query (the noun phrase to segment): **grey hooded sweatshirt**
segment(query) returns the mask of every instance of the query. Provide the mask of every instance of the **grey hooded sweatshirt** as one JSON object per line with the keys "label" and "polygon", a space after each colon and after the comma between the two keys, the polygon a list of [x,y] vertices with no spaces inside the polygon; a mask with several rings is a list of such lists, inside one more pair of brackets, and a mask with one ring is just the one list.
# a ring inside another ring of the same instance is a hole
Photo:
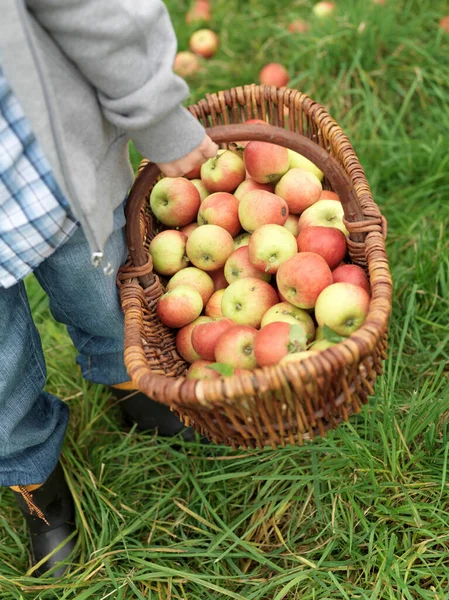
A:
{"label": "grey hooded sweatshirt", "polygon": [[0,0],[0,63],[52,167],[56,179],[69,200],[74,213],[84,230],[93,254],[102,255],[104,244],[112,231],[114,210],[123,200],[133,181],[133,175],[128,156],[128,143],[131,138],[142,155],[154,162],[168,162],[184,156],[200,144],[205,134],[203,127],[181,105],[189,93],[186,83],[172,72],[177,42],[165,5],[159,0]]}

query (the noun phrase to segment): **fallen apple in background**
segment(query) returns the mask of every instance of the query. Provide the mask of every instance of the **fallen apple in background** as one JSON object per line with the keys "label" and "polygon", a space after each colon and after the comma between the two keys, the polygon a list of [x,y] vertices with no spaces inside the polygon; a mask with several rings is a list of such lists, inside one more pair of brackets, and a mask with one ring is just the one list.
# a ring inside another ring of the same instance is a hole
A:
{"label": "fallen apple in background", "polygon": [[252,179],[259,183],[275,183],[289,170],[289,157],[287,148],[266,142],[250,141],[246,146],[243,153],[243,160],[247,171]]}
{"label": "fallen apple in background", "polygon": [[205,313],[208,317],[215,318],[219,318],[223,317],[221,307],[222,297],[224,292],[224,288],[218,290],[214,292],[208,301],[205,307]]}
{"label": "fallen apple in background", "polygon": [[170,276],[187,267],[189,263],[186,253],[187,236],[182,232],[170,229],[171,230],[165,230],[156,235],[150,243],[149,250],[153,263],[153,268],[158,274]]}
{"label": "fallen apple in background", "polygon": [[173,71],[181,77],[185,78],[193,75],[200,70],[201,64],[198,58],[194,53],[187,51],[181,51],[176,54],[173,67]]}
{"label": "fallen apple in background", "polygon": [[217,362],[229,364],[236,369],[245,369],[250,370],[256,368],[257,362],[254,353],[254,342],[257,332],[254,327],[242,325],[234,325],[225,331],[218,340],[215,349],[215,357]]}
{"label": "fallen apple in background", "polygon": [[307,33],[310,29],[310,24],[305,21],[300,19],[296,19],[290,23],[289,24],[287,28],[290,33]]}
{"label": "fallen apple in background", "polygon": [[270,284],[264,281],[253,278],[239,279],[232,283],[226,288],[222,298],[222,312],[224,316],[232,319],[238,324],[259,327],[263,316],[268,309],[278,302],[278,297],[276,292]]}
{"label": "fallen apple in background", "polygon": [[221,335],[234,324],[233,320],[229,318],[222,318],[218,319],[213,319],[207,322],[198,324],[193,330],[191,339],[193,348],[199,355],[202,359],[209,360],[215,360],[215,347]]}
{"label": "fallen apple in background", "polygon": [[306,336],[304,329],[298,326],[283,322],[272,322],[257,332],[254,343],[254,352],[258,365],[262,367],[278,364],[282,358],[288,354],[304,351],[307,343]]}
{"label": "fallen apple in background", "polygon": [[208,159],[201,167],[201,178],[205,186],[210,193],[217,192],[224,192],[233,193],[241,183],[245,180],[246,174],[245,164],[240,156],[236,153],[225,149],[220,149],[214,158]]}
{"label": "fallen apple in background", "polygon": [[364,269],[358,265],[352,264],[342,264],[332,271],[333,283],[341,282],[352,283],[353,285],[357,285],[363,288],[368,293],[370,293],[370,285],[368,277]]}
{"label": "fallen apple in background", "polygon": [[229,284],[239,279],[243,278],[252,277],[266,281],[270,281],[271,277],[270,273],[259,269],[257,265],[253,264],[250,258],[249,246],[242,246],[233,252],[228,258],[224,267],[224,274],[226,279]]}
{"label": "fallen apple in background", "polygon": [[310,226],[302,229],[297,238],[297,247],[299,252],[314,252],[321,255],[325,259],[331,270],[335,268],[342,262],[346,255],[347,251],[347,247],[346,236],[338,229],[334,227],[324,227]]}
{"label": "fallen apple in background", "polygon": [[187,362],[191,363],[201,358],[193,348],[191,340],[192,331],[197,324],[208,322],[211,318],[207,316],[199,316],[197,319],[187,325],[183,326],[178,332],[176,338],[176,348],[181,357]]}
{"label": "fallen apple in background", "polygon": [[190,50],[195,54],[204,58],[210,58],[216,54],[219,46],[219,40],[216,33],[209,29],[200,29],[192,34],[189,43]]}
{"label": "fallen apple in background", "polygon": [[187,24],[190,24],[202,21],[206,22],[211,19],[211,12],[209,0],[195,0],[189,10],[186,14],[185,20]]}
{"label": "fallen apple in background", "polygon": [[169,327],[180,328],[190,323],[198,318],[203,308],[203,304],[201,296],[199,292],[191,286],[182,284],[177,286],[160,297],[157,304],[157,314],[162,323]]}
{"label": "fallen apple in background", "polygon": [[279,63],[273,62],[265,65],[261,70],[259,74],[259,80],[261,84],[270,86],[283,87],[288,85],[289,81],[289,75],[287,69],[283,65]]}
{"label": "fallen apple in background", "polygon": [[198,213],[198,221],[199,225],[212,224],[217,225],[225,229],[234,237],[240,232],[241,228],[238,214],[239,206],[239,201],[234,195],[226,192],[215,192],[204,199],[200,206]]}
{"label": "fallen apple in background", "polygon": [[281,264],[297,253],[297,243],[294,235],[287,230],[284,226],[273,224],[266,224],[256,229],[251,236],[248,247],[248,259],[260,272],[268,274],[277,272]]}
{"label": "fallen apple in background", "polygon": [[196,187],[189,180],[182,177],[165,177],[157,182],[153,188],[150,195],[150,204],[152,212],[159,221],[165,225],[172,227],[180,227],[188,224],[195,220],[201,203],[199,193]]}
{"label": "fallen apple in background", "polygon": [[323,199],[316,202],[302,213],[299,218],[298,225],[299,233],[306,227],[311,226],[334,227],[339,228],[345,235],[349,234],[343,222],[344,212],[341,202],[334,200]]}
{"label": "fallen apple in background", "polygon": [[322,192],[322,186],[320,180],[313,173],[297,168],[291,168],[282,177],[276,185],[275,189],[275,193],[286,201],[290,213],[298,215],[319,200]]}
{"label": "fallen apple in background", "polygon": [[187,240],[186,249],[187,256],[193,265],[205,271],[213,271],[218,269],[224,265],[228,257],[234,250],[234,242],[232,237],[228,231],[216,225],[202,225],[193,231]]}
{"label": "fallen apple in background", "polygon": [[238,209],[238,215],[242,228],[251,233],[263,225],[270,224],[284,225],[288,217],[288,206],[285,200],[275,194],[261,190],[254,190],[247,193],[240,201]]}
{"label": "fallen apple in background", "polygon": [[314,5],[312,10],[315,15],[319,18],[326,18],[332,15],[335,11],[335,5],[333,2],[321,1]]}
{"label": "fallen apple in background", "polygon": [[181,284],[190,285],[196,289],[201,294],[204,307],[214,292],[214,283],[210,276],[205,272],[195,267],[187,267],[177,272],[168,282],[166,288],[166,292]]}
{"label": "fallen apple in background", "polygon": [[300,252],[281,264],[277,273],[276,279],[279,291],[286,300],[291,304],[300,308],[307,309],[313,308],[318,297],[326,287],[332,284],[332,274],[330,269],[323,257],[315,253],[309,252]]}
{"label": "fallen apple in background", "polygon": [[366,290],[359,286],[344,282],[340,282],[331,284],[321,292],[317,299],[315,307],[315,317],[319,326],[327,326],[334,332],[342,336],[348,336],[359,328],[364,322],[369,309],[370,297]]}
{"label": "fallen apple in background", "polygon": [[449,33],[449,15],[446,16],[441,18],[439,22],[439,25],[440,29],[441,29],[447,33]]}
{"label": "fallen apple in background", "polygon": [[261,328],[273,322],[285,322],[294,325],[298,325],[304,329],[308,343],[315,338],[315,327],[313,319],[306,310],[296,307],[286,301],[276,304],[266,311],[261,322]]}
{"label": "fallen apple in background", "polygon": [[302,155],[288,148],[289,164],[289,168],[298,168],[312,173],[321,181],[323,180],[324,176],[323,172],[311,161]]}

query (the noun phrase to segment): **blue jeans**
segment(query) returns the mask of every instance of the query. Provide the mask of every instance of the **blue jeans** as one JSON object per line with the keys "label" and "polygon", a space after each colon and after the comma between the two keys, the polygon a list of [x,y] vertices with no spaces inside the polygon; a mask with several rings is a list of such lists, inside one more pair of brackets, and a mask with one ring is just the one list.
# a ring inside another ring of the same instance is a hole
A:
{"label": "blue jeans", "polygon": [[[0,289],[0,486],[41,484],[50,474],[56,465],[61,449],[68,421],[68,407],[59,399],[43,390],[46,378],[46,369],[40,338],[32,318],[24,285],[22,281],[9,289]],[[124,321],[116,286],[117,269],[126,261],[127,251],[124,230],[125,219],[123,204],[114,213],[114,232],[106,244],[105,252],[114,270],[113,276],[105,276],[101,268],[91,267],[89,247],[81,229],[77,230],[70,239],[39,266],[34,273],[40,284],[48,295],[52,314],[57,321],[65,324],[78,352],[77,361],[85,378],[93,382],[109,385],[121,383],[129,379],[123,360],[124,336]]]}

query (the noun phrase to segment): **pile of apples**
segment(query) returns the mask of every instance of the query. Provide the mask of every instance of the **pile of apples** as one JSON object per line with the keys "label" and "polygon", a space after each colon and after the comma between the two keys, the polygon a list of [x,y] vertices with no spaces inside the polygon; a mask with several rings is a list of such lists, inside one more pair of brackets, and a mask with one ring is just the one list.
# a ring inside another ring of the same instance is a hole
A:
{"label": "pile of apples", "polygon": [[[265,142],[245,141],[230,145],[200,167],[182,177],[165,177],[156,183],[150,195],[150,205],[153,213],[162,225],[149,247],[155,272],[162,276],[166,290],[157,303],[158,318],[169,327],[179,329],[176,339],[177,351],[191,365],[186,375],[190,378],[214,378],[251,371],[256,368],[302,359],[337,343],[360,327],[364,322],[370,302],[370,287],[366,273],[361,267],[347,263],[347,231],[343,222],[343,208],[336,194],[322,189],[323,173],[307,158],[286,148]],[[269,126],[265,121],[255,119],[248,122]]]}

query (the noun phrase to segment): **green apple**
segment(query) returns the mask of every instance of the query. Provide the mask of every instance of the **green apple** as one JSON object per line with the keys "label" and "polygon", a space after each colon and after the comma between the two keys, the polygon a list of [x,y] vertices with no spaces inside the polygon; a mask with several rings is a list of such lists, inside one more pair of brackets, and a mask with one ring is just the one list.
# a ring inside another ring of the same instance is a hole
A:
{"label": "green apple", "polygon": [[298,223],[298,229],[300,233],[305,227],[311,226],[330,227],[335,227],[339,229],[347,236],[350,235],[343,222],[344,212],[341,202],[336,200],[327,199],[323,199],[317,201],[300,215]]}
{"label": "green apple", "polygon": [[289,168],[298,168],[303,170],[308,171],[316,175],[321,182],[324,177],[323,172],[312,162],[308,159],[302,155],[288,148],[289,164]]}
{"label": "green apple", "polygon": [[259,327],[263,316],[268,309],[278,302],[278,297],[276,292],[268,282],[253,278],[243,278],[235,281],[228,286],[225,290],[222,299],[222,310],[223,316],[233,319],[236,324],[247,325],[254,327]]}
{"label": "green apple", "polygon": [[306,310],[296,307],[287,302],[282,302],[276,304],[266,311],[261,322],[261,328],[273,322],[284,322],[298,325],[304,328],[308,342],[314,339],[315,333],[315,327],[313,319]]}
{"label": "green apple", "polygon": [[297,243],[294,235],[281,225],[273,224],[267,224],[261,226],[252,233],[249,243],[248,249],[250,262],[262,272],[267,273],[276,273],[281,264],[297,253]]}
{"label": "green apple", "polygon": [[162,275],[173,275],[188,265],[189,261],[186,255],[186,250],[187,236],[182,232],[175,230],[164,230],[155,236],[151,242],[149,247],[149,251],[153,262],[153,267],[156,272]]}
{"label": "green apple", "polygon": [[338,282],[327,286],[320,294],[317,299],[315,306],[315,317],[318,325],[322,327],[325,325],[334,332],[342,336],[348,336],[359,328],[364,322],[369,309],[370,297],[366,290],[359,286],[344,282]]}

